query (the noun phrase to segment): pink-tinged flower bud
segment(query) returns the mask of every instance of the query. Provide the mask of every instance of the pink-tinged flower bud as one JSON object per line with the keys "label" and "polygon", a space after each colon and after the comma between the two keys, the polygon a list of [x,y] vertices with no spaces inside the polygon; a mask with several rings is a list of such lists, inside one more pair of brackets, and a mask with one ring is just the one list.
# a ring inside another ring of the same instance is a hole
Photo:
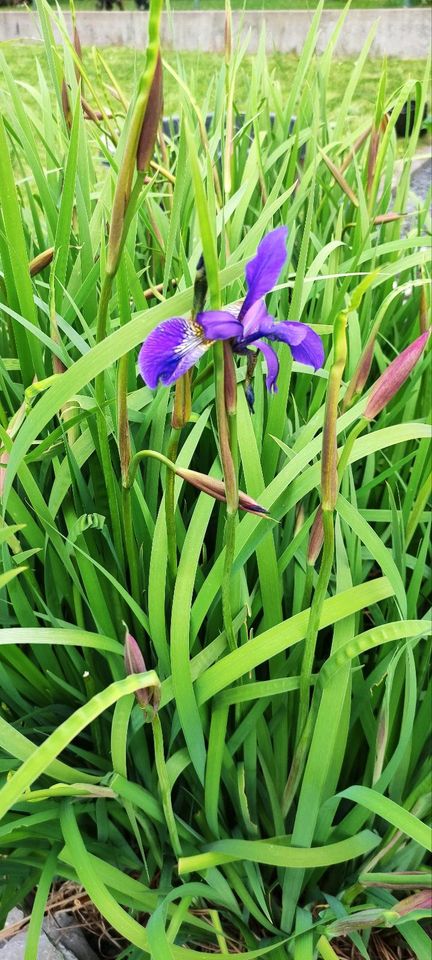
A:
{"label": "pink-tinged flower bud", "polygon": [[[177,475],[194,486],[201,491],[222,502],[226,502],[226,495],[225,486],[222,481],[196,471],[176,466],[175,471]],[[239,507],[247,512],[262,516],[268,516],[268,511],[244,492],[239,491]]]}
{"label": "pink-tinged flower bud", "polygon": [[[147,668],[139,646],[136,640],[126,629],[124,651],[124,660],[126,676],[147,672]],[[160,692],[158,688],[154,687],[140,688],[135,692],[135,696],[139,704],[142,708],[153,707],[153,711],[157,711],[160,703]]]}
{"label": "pink-tinged flower bud", "polygon": [[393,908],[397,913],[399,917],[408,915],[414,911],[422,911],[422,913],[429,914],[432,908],[432,890],[429,888],[420,891],[402,900],[397,904],[393,904]]}
{"label": "pink-tinged flower bud", "polygon": [[366,420],[373,420],[394,396],[407,379],[412,370],[420,358],[428,340],[430,331],[426,331],[397,356],[379,378],[373,386],[363,415]]}

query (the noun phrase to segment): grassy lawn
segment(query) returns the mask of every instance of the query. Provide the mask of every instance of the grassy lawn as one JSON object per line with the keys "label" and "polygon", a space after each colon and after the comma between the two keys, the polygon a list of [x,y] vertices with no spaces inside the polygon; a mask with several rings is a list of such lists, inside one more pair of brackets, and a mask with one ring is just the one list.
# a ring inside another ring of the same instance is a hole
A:
{"label": "grassy lawn", "polygon": [[[191,90],[199,103],[204,102],[210,83],[221,67],[221,58],[217,55],[198,53],[168,54],[165,60],[177,69],[182,66]],[[37,82],[37,59],[47,76],[45,55],[41,44],[3,43],[3,52],[15,76],[24,78],[23,100],[34,107],[34,99],[27,87]],[[381,68],[381,61],[368,61],[365,66],[351,107],[350,116],[354,124],[371,113],[375,101]],[[131,93],[137,71],[142,63],[142,55],[140,51],[116,47],[103,49],[102,53],[126,95]],[[351,60],[333,61],[327,96],[327,103],[330,116],[336,113],[352,72],[353,64]],[[405,61],[389,60],[387,90],[392,94],[405,81],[410,78],[421,79],[424,74],[424,61]],[[292,83],[298,60],[293,56],[278,54],[269,58],[270,67],[283,92],[287,94]],[[239,72],[237,87],[236,105],[239,109],[245,104],[250,86],[250,77],[254,59],[247,56]],[[167,71],[164,80],[164,112],[166,116],[178,112],[179,105],[178,91],[174,80]],[[96,68],[90,49],[85,51],[85,64],[91,78],[96,80]]]}

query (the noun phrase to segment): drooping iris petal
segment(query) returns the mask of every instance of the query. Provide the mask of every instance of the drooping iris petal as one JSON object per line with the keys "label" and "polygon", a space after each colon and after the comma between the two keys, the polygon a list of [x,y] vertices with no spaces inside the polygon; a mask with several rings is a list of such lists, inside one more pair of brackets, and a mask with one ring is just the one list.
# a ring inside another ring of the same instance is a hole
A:
{"label": "drooping iris petal", "polygon": [[242,324],[235,318],[231,312],[220,310],[208,311],[197,314],[196,320],[203,330],[203,334],[205,338],[212,341],[229,339],[241,336],[243,331]]}
{"label": "drooping iris petal", "polygon": [[284,342],[290,346],[293,358],[298,362],[311,366],[315,369],[320,368],[324,362],[324,350],[322,342],[318,334],[314,331],[306,324],[299,322],[282,321],[273,323],[272,327],[265,326],[265,330],[261,328],[260,333],[270,340]]}
{"label": "drooping iris petal", "polygon": [[288,231],[287,227],[281,226],[267,234],[260,243],[255,256],[246,266],[246,276],[248,291],[239,315],[239,319],[243,318],[253,303],[262,298],[271,290],[276,283],[286,260],[286,242]]}
{"label": "drooping iris petal", "polygon": [[253,343],[262,353],[266,361],[267,367],[266,386],[269,391],[276,393],[277,391],[277,385],[276,383],[279,371],[279,362],[276,354],[272,347],[271,347],[262,340],[258,340]]}
{"label": "drooping iris petal", "polygon": [[163,322],[150,333],[143,345],[138,356],[138,364],[141,375],[147,385],[152,389],[157,387],[159,379],[165,387],[173,383],[197,362],[210,345],[206,340],[200,326],[185,319],[176,317]]}

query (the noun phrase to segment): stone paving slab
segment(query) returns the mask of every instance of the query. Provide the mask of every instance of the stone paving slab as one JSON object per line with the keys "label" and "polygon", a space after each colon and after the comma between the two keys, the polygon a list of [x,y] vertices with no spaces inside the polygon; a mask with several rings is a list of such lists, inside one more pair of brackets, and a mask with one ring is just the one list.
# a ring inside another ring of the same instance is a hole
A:
{"label": "stone paving slab", "polygon": [[[44,927],[40,939],[37,960],[98,960],[97,956],[87,942],[81,930],[75,927],[74,922],[71,918],[63,914],[59,914],[57,919],[48,917],[44,922]],[[24,960],[27,933],[24,929],[8,940],[0,941],[0,960]],[[9,913],[5,928],[22,920],[24,915],[22,911],[16,908]]]}
{"label": "stone paving slab", "polygon": [[[1,960],[23,960],[27,935],[26,931],[22,931],[8,940],[0,941],[0,956]],[[40,939],[38,954],[38,960],[65,960],[65,955],[55,948],[44,932]],[[19,921],[23,918],[24,914],[19,909],[15,909],[10,912],[7,920],[6,927]]]}

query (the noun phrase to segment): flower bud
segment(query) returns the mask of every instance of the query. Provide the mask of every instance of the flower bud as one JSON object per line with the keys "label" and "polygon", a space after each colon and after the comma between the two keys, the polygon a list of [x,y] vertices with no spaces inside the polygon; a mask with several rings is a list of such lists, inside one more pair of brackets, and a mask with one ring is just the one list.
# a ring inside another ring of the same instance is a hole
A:
{"label": "flower bud", "polygon": [[380,320],[374,326],[362,352],[355,370],[347,389],[343,399],[342,408],[343,412],[349,408],[358,398],[361,394],[367,381],[372,364],[376,340],[380,324]]}
{"label": "flower bud", "polygon": [[29,270],[31,278],[36,275],[52,262],[54,254],[54,247],[50,247],[43,251],[30,261],[29,266]]}
{"label": "flower bud", "polygon": [[[127,676],[147,672],[145,662],[139,646],[137,642],[132,635],[126,629],[124,647],[124,660],[125,672]],[[157,711],[160,703],[160,689],[155,686],[154,687],[142,688],[135,691],[135,696],[139,705],[143,708],[152,707],[154,711]]]}
{"label": "flower bud", "polygon": [[158,127],[163,107],[163,90],[162,67],[161,57],[159,52],[142,123],[137,150],[136,163],[138,171],[145,171],[152,157],[157,136]]}
{"label": "flower bud", "polygon": [[[176,466],[175,471],[177,475],[194,486],[201,491],[222,502],[226,502],[226,495],[225,486],[222,481],[196,471]],[[239,507],[245,511],[258,515],[264,516],[268,515],[268,511],[244,492],[239,491]]]}
{"label": "flower bud", "polygon": [[311,530],[309,540],[307,556],[307,562],[309,566],[314,566],[323,546],[324,533],[323,528],[322,509],[321,504],[318,508]]}
{"label": "flower bud", "polygon": [[428,340],[430,331],[425,331],[403,351],[391,363],[373,386],[363,415],[366,420],[373,420],[394,396],[407,379],[412,370],[420,358]]}
{"label": "flower bud", "polygon": [[431,889],[424,889],[404,899],[393,905],[393,909],[395,910],[399,917],[406,916],[417,910],[424,912],[425,916],[429,914],[432,908],[432,893]]}

